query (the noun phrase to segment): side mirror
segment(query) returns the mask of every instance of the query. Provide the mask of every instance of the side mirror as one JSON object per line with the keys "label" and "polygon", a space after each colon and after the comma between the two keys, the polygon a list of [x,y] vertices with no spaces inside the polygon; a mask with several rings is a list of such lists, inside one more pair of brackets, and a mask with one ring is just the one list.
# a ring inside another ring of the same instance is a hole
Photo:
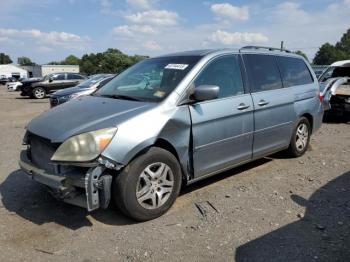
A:
{"label": "side mirror", "polygon": [[220,90],[219,86],[211,85],[202,85],[194,88],[194,92],[191,97],[193,100],[197,101],[201,101],[212,100],[218,98],[219,90]]}
{"label": "side mirror", "polygon": [[53,78],[51,76],[49,79],[49,82],[53,82]]}

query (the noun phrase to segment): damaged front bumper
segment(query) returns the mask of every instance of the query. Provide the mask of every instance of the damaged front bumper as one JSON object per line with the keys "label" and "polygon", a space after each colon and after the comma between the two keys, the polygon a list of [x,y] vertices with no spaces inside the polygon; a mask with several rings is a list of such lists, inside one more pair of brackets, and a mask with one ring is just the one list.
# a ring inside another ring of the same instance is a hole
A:
{"label": "damaged front bumper", "polygon": [[19,164],[20,168],[34,180],[48,187],[55,197],[67,203],[79,206],[85,208],[90,212],[99,208],[107,208],[111,198],[111,190],[112,176],[106,172],[105,172],[107,168],[103,165],[99,164],[89,168],[75,168],[69,171],[63,173],[55,174],[47,172],[47,171],[36,166],[29,160],[26,150],[21,152]]}

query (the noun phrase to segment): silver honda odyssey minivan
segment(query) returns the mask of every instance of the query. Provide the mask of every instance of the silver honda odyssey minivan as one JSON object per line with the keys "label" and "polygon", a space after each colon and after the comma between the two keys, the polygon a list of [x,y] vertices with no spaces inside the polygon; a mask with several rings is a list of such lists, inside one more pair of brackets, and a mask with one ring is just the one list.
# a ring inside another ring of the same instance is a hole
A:
{"label": "silver honda odyssey minivan", "polygon": [[321,126],[323,113],[318,82],[310,66],[302,57],[283,50],[251,46],[236,50],[205,50],[177,53],[144,60],[129,68],[91,95],[74,100],[43,113],[28,124],[23,143],[26,147],[21,154],[20,167],[36,181],[47,186],[56,197],[66,202],[84,207],[90,211],[100,208],[108,208],[111,199],[121,211],[135,220],[144,221],[156,218],[163,214],[171,207],[183,186],[279,151],[285,150],[293,157],[301,156],[307,150],[311,135]]}

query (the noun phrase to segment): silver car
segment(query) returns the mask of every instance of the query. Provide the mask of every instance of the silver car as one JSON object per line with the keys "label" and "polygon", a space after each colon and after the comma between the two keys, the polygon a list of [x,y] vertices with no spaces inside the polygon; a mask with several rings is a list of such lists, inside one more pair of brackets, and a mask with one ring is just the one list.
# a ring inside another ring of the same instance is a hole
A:
{"label": "silver car", "polygon": [[303,155],[307,149],[311,135],[321,126],[323,110],[319,94],[319,84],[309,64],[300,56],[284,51],[280,51],[270,48],[246,47],[239,50],[207,50],[184,52],[143,60],[120,74],[92,95],[80,98],[47,111],[30,122],[23,142],[26,148],[21,154],[20,167],[35,180],[48,186],[55,196],[66,202],[84,207],[90,211],[100,208],[108,208],[111,198],[123,213],[140,222],[153,219],[163,214],[171,207],[183,186],[285,149],[293,158]]}

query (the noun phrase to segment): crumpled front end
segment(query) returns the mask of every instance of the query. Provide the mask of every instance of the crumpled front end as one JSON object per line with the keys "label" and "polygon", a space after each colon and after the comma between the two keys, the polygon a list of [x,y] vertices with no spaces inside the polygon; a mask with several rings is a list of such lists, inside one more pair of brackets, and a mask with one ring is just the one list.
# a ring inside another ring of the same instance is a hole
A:
{"label": "crumpled front end", "polygon": [[[19,164],[22,170],[34,180],[48,187],[49,191],[58,199],[71,204],[86,208],[90,211],[100,208],[107,208],[109,204],[111,196],[111,190],[112,174],[113,170],[105,168],[108,161],[101,159],[95,161],[84,163],[57,163],[50,160],[60,144],[52,143],[49,140],[27,132],[24,143],[27,148],[21,152]],[[114,167],[116,172],[117,165],[110,165],[109,167]]]}

